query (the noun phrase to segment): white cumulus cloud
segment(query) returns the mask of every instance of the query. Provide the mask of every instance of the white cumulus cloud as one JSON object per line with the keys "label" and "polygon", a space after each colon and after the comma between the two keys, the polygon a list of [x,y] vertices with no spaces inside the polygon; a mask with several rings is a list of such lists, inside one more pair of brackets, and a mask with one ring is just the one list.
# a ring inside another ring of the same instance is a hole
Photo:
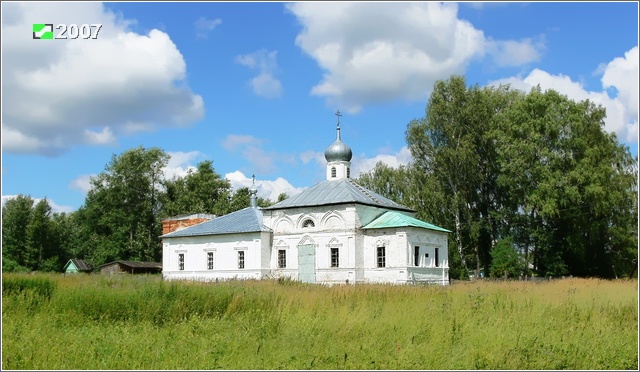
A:
{"label": "white cumulus cloud", "polygon": [[[461,4],[476,10],[481,10],[489,8],[501,7],[506,6],[510,4],[509,2],[494,2],[472,1],[467,1],[469,2],[465,2],[461,3]],[[521,4],[525,6],[526,3]]]}
{"label": "white cumulus cloud", "polygon": [[[285,179],[281,177],[279,177],[274,180],[262,180],[256,179],[255,184],[258,191],[258,196],[260,197],[269,199],[275,202],[281,193],[286,193],[290,197],[298,194],[306,188],[297,188],[292,185]],[[234,189],[245,187],[251,187],[253,182],[252,178],[246,176],[240,171],[233,171],[235,172],[228,173],[224,176],[231,184]]]}
{"label": "white cumulus cloud", "polygon": [[275,161],[283,159],[288,160],[288,156],[271,151],[267,151],[263,148],[264,140],[248,135],[238,135],[230,134],[224,139],[222,144],[223,148],[230,152],[240,152],[243,157],[250,162],[255,171],[259,173],[270,173],[276,169]]}
{"label": "white cumulus cloud", "polygon": [[[46,199],[53,213],[69,213],[75,210],[73,207],[62,205],[56,204],[52,199]],[[6,202],[17,197],[17,195],[2,195],[0,200],[3,208]],[[34,201],[34,206],[43,199],[41,198],[32,198]]]}
{"label": "white cumulus cloud", "polygon": [[498,40],[487,40],[486,45],[486,52],[491,55],[497,66],[504,67],[520,66],[532,62],[536,62],[540,60],[543,52],[546,49],[543,37],[536,38],[538,39],[528,38],[519,41],[511,40],[502,41]]}
{"label": "white cumulus cloud", "polygon": [[601,81],[605,89],[613,87],[617,90],[617,99],[621,102],[625,109],[625,122],[635,122],[637,128],[638,118],[639,92],[639,53],[638,46],[636,46],[624,54],[624,57],[619,57],[614,59],[605,66],[603,75]]}
{"label": "white cumulus cloud", "polygon": [[85,174],[77,177],[70,182],[69,187],[69,188],[73,189],[78,190],[85,194],[89,192],[91,188],[91,178],[97,176],[96,174]]}
{"label": "white cumulus cloud", "polygon": [[191,171],[197,170],[196,166],[192,164],[195,163],[197,159],[203,156],[202,152],[196,151],[183,152],[177,151],[179,152],[167,152],[170,157],[167,166],[163,170],[165,179],[171,179],[175,177],[181,178],[186,176]]}
{"label": "white cumulus cloud", "polygon": [[312,161],[315,161],[316,164],[321,166],[324,168],[326,165],[326,160],[324,156],[324,152],[320,152],[309,150],[300,154],[300,158],[304,164],[307,164]]}
{"label": "white cumulus cloud", "polygon": [[204,17],[200,17],[199,19],[194,22],[194,25],[197,33],[197,37],[202,38],[207,38],[209,33],[216,27],[221,24],[222,24],[222,20],[220,18],[212,19],[208,19]]}
{"label": "white cumulus cloud", "polygon": [[87,129],[85,129],[85,138],[87,143],[99,145],[104,144],[112,144],[116,142],[116,139],[113,133],[109,127],[105,127],[98,132]]}
{"label": "white cumulus cloud", "polygon": [[372,170],[379,161],[391,167],[396,168],[401,165],[405,165],[411,162],[412,157],[410,151],[407,146],[403,146],[398,152],[387,154],[379,154],[371,158],[363,157],[355,157],[352,161],[352,174],[354,178],[359,177],[361,173],[365,173]]}
{"label": "white cumulus cloud", "polygon": [[[462,74],[471,60],[483,58],[487,54],[493,57],[498,65],[512,65],[524,64],[538,59],[544,43],[540,40],[489,40],[469,22],[458,18],[458,5],[454,3],[420,2],[334,2],[330,3],[314,2],[289,3],[286,8],[295,15],[303,28],[296,38],[296,45],[316,61],[324,71],[322,80],[311,89],[311,94],[327,98],[328,104],[347,108],[350,113],[358,112],[364,105],[400,99],[409,100],[423,100],[427,98],[435,81],[447,78],[453,74]],[[507,54],[515,51],[522,54],[516,58]]]}
{"label": "white cumulus cloud", "polygon": [[[187,175],[189,171],[196,171],[197,169],[195,165],[198,159],[204,156],[202,153],[198,151],[180,152],[169,152],[166,153],[170,156],[167,166],[162,169],[164,179],[169,180],[175,177],[183,177]],[[69,183],[69,188],[74,189],[86,194],[91,190],[91,178],[97,176],[97,174],[85,174],[77,177]]]}
{"label": "white cumulus cloud", "polygon": [[277,98],[281,97],[283,89],[280,81],[275,76],[278,70],[277,61],[277,51],[270,51],[262,49],[253,53],[242,55],[236,57],[236,62],[251,69],[258,70],[258,75],[250,80],[250,84],[255,94],[267,98]]}
{"label": "white cumulus cloud", "polygon": [[[2,62],[3,66],[2,89],[2,104],[3,150],[13,153],[26,153],[53,156],[60,154],[77,145],[106,145],[115,143],[118,136],[143,129],[148,130],[161,126],[175,126],[186,125],[200,119],[204,114],[204,101],[185,86],[186,65],[182,55],[166,33],[154,29],[143,35],[129,30],[133,21],[127,20],[105,9],[101,3],[38,3],[16,2],[2,5]],[[96,39],[83,40],[47,41],[32,39],[30,30],[33,23],[46,21],[55,24],[103,24]]]}
{"label": "white cumulus cloud", "polygon": [[[602,74],[602,91],[592,91],[585,89],[581,83],[574,81],[568,76],[560,74],[554,75],[539,69],[534,69],[525,77],[511,77],[490,82],[488,85],[510,84],[514,88],[528,92],[532,88],[538,85],[544,90],[553,89],[573,100],[579,101],[588,100],[601,105],[606,109],[607,116],[604,120],[605,124],[605,130],[615,133],[620,140],[630,143],[638,143],[638,92],[639,88],[638,71],[639,67],[638,58],[638,48],[636,45],[624,55],[598,67],[597,72]],[[608,92],[608,88],[613,88],[618,93],[613,95]]]}

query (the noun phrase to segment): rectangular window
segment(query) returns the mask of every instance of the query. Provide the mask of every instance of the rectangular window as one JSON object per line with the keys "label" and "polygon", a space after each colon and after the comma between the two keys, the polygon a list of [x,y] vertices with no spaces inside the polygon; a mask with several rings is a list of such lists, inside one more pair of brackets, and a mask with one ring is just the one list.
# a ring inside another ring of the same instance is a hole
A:
{"label": "rectangular window", "polygon": [[414,249],[414,266],[419,266],[419,246],[415,246]]}
{"label": "rectangular window", "polygon": [[286,268],[286,250],[278,250],[278,268]]}
{"label": "rectangular window", "polygon": [[180,253],[179,255],[178,253],[178,264],[179,270],[184,270],[184,254]]}
{"label": "rectangular window", "polygon": [[244,269],[245,265],[245,252],[243,251],[238,251],[238,268],[240,269]]}
{"label": "rectangular window", "polygon": [[208,270],[213,270],[214,266],[214,256],[213,252],[207,252],[207,264]]}
{"label": "rectangular window", "polygon": [[331,248],[331,267],[339,267],[339,248]]}
{"label": "rectangular window", "polygon": [[435,253],[434,257],[435,263],[435,267],[439,267],[439,248],[435,248]]}
{"label": "rectangular window", "polygon": [[385,267],[386,261],[385,248],[384,246],[382,247],[377,247],[377,267]]}

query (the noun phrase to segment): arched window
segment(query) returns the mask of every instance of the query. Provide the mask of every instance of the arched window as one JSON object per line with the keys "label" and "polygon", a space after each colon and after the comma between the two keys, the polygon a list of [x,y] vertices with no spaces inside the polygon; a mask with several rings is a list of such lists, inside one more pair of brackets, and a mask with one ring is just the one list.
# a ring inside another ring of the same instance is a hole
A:
{"label": "arched window", "polygon": [[351,168],[347,167],[347,178],[350,178],[350,169]]}
{"label": "arched window", "polygon": [[377,267],[380,268],[384,268],[386,265],[386,256],[385,247],[383,246],[378,246],[377,249]]}
{"label": "arched window", "polygon": [[308,219],[303,222],[302,227],[305,228],[315,227],[313,220],[309,219]]}
{"label": "arched window", "polygon": [[332,167],[331,170],[331,177],[334,178],[337,176],[337,172],[335,167]]}
{"label": "arched window", "polygon": [[377,266],[378,268],[382,268],[386,267],[386,253],[385,244],[383,241],[379,240],[376,243],[376,260]]}
{"label": "arched window", "polygon": [[330,248],[331,266],[332,268],[336,268],[339,267],[339,248]]}

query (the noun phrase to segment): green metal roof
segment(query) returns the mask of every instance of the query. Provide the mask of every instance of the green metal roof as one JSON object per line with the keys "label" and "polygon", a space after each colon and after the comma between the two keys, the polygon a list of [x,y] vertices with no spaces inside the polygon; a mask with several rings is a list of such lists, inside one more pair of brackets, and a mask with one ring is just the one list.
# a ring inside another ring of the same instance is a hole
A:
{"label": "green metal roof", "polygon": [[448,230],[440,227],[417,219],[397,211],[387,211],[377,218],[362,228],[365,229],[392,228],[409,226],[429,229],[437,231],[448,232],[452,232]]}

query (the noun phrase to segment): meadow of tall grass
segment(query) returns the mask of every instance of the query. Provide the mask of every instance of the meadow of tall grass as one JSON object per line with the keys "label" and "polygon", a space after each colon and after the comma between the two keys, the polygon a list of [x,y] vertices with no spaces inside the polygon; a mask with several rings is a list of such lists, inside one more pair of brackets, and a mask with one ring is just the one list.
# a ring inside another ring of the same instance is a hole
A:
{"label": "meadow of tall grass", "polygon": [[234,281],[217,283],[163,282],[159,276],[104,275],[3,274],[2,317],[2,369],[199,369],[593,369],[638,369],[638,281],[608,281],[593,279],[567,279],[537,283],[527,282],[467,282],[447,287],[366,285],[325,287],[288,281]]}

